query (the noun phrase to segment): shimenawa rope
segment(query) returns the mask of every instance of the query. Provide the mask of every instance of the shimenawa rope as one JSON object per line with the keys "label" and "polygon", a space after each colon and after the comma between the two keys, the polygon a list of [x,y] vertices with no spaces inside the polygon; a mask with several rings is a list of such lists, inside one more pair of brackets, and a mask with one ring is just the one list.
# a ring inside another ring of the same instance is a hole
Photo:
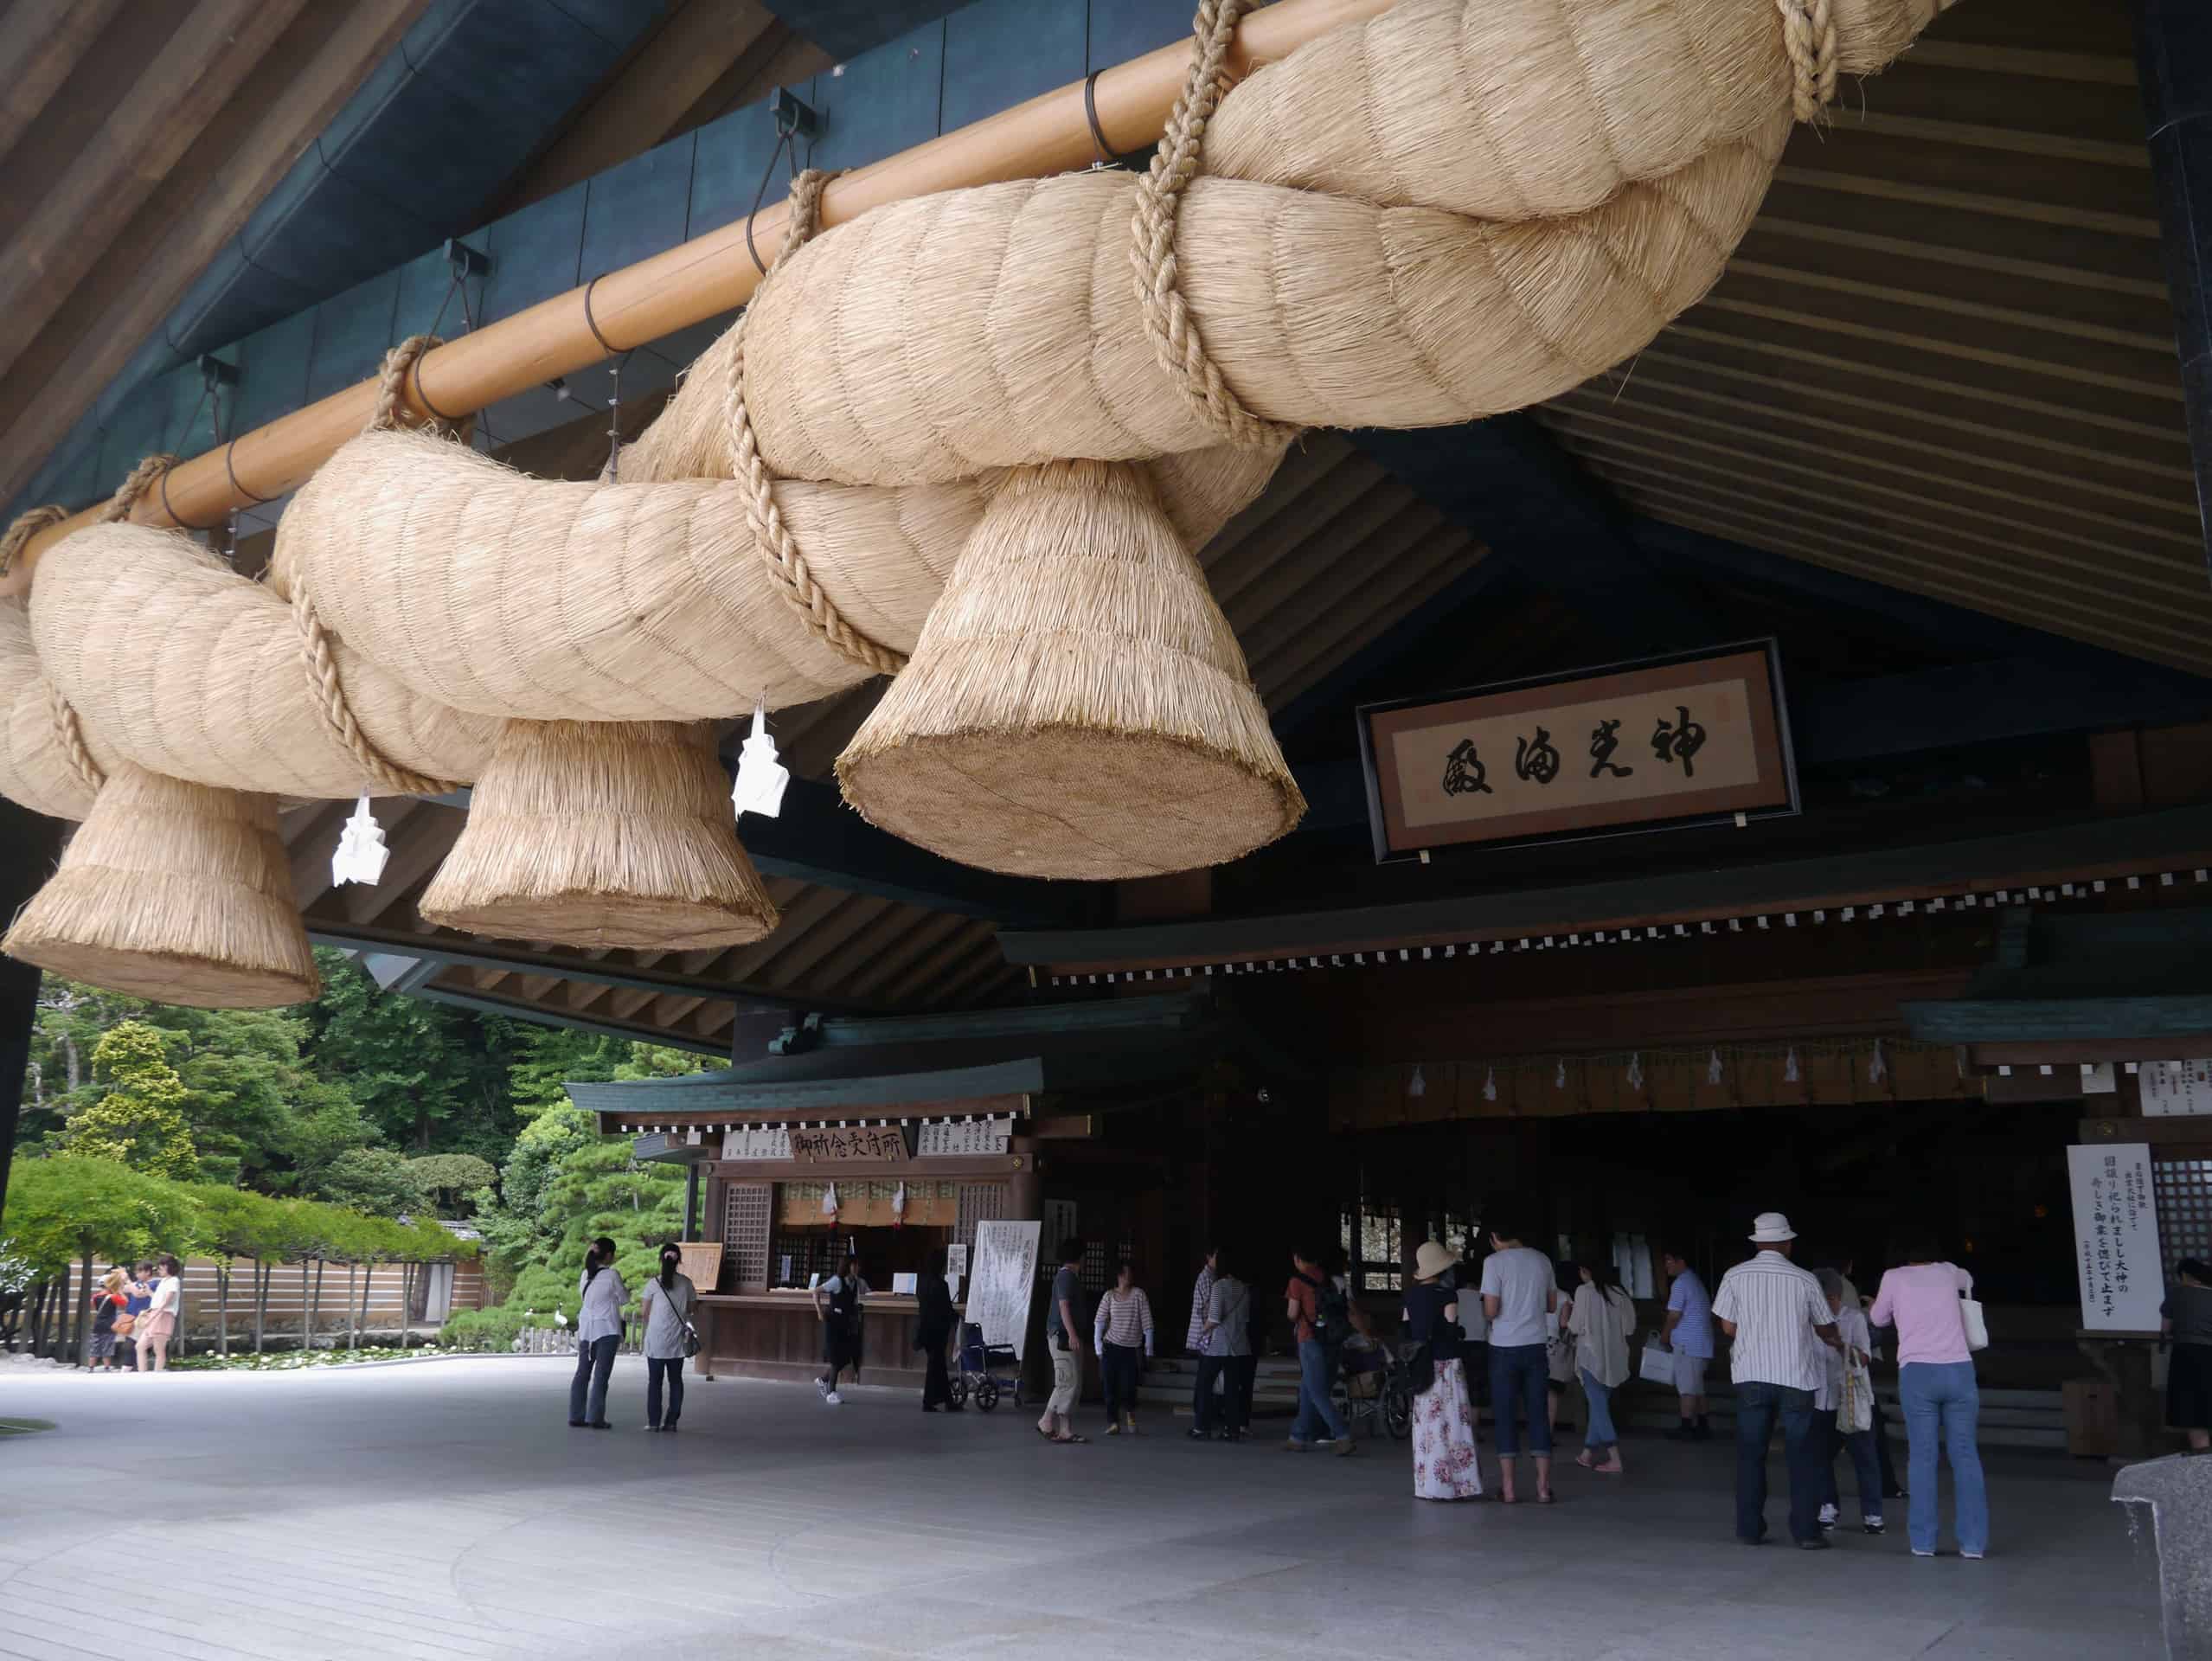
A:
{"label": "shimenawa rope", "polygon": [[67,518],[70,511],[59,504],[48,504],[29,510],[12,522],[0,535],[0,577],[4,577],[28,542],[41,531]]}
{"label": "shimenawa rope", "polygon": [[[106,776],[93,757],[84,740],[79,715],[50,677],[47,683],[48,707],[59,745],[76,777],[96,797],[106,783]],[[177,462],[176,456],[155,453],[144,458],[131,471],[99,515],[99,523],[126,523],[139,499]]]}
{"label": "shimenawa rope", "polygon": [[[334,646],[316,611],[303,576],[293,574],[291,608],[302,640],[302,659],[317,712],[329,730],[361,766],[365,779],[389,795],[438,795],[458,788],[458,784],[403,768],[381,754],[362,731],[346,696]],[[433,335],[410,336],[386,354],[376,406],[368,431],[396,430],[403,425],[405,380],[423,354],[440,343]]]}
{"label": "shimenawa rope", "polygon": [[1255,0],[1202,0],[1194,21],[1196,37],[1190,67],[1148,173],[1139,182],[1132,218],[1132,260],[1138,302],[1160,365],[1196,411],[1228,441],[1241,446],[1280,446],[1298,436],[1298,427],[1267,421],[1246,408],[1207,353],[1179,287],[1174,232],[1183,194],[1199,170],[1205,129],[1221,98],[1228,53],[1240,20]]}
{"label": "shimenawa rope", "polygon": [[[728,411],[734,442],[735,474],[747,488],[748,522],[763,562],[776,580],[778,589],[817,636],[850,659],[877,673],[896,674],[906,666],[907,656],[876,642],[849,623],[816,580],[773,499],[773,479],[760,452],[745,397],[745,332],[750,305],[734,329]],[[797,176],[790,194],[785,240],[771,273],[779,268],[811,236],[817,227],[822,191],[835,174],[811,168]]]}

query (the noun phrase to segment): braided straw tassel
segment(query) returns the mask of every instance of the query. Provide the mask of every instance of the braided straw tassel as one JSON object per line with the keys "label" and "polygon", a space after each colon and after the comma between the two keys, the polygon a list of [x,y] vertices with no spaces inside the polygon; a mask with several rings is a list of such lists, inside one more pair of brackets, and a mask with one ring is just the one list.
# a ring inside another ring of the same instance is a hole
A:
{"label": "braided straw tassel", "polygon": [[1014,470],[987,510],[925,626],[910,664],[894,681],[836,765],[846,799],[874,824],[949,857],[995,870],[1042,876],[1121,879],[1231,860],[1290,830],[1305,806],[1275,741],[1237,644],[1195,560],[1169,524],[1143,469],[1129,463],[1066,461]]}
{"label": "braided straw tassel", "polygon": [[675,722],[507,721],[475,784],[466,825],[420,901],[420,914],[432,921],[490,936],[587,946],[644,946],[673,950],[750,943],[774,930],[778,912],[735,836],[727,786],[708,728]]}
{"label": "braided straw tassel", "polygon": [[[51,878],[19,914],[0,944],[0,951],[54,973],[154,1000],[201,1007],[279,1008],[310,1000],[319,991],[319,978],[297,905],[273,797],[178,780],[126,761],[104,775],[87,747],[75,711],[50,679],[46,688],[57,743],[94,800]],[[100,515],[101,526],[125,525],[133,505],[173,464],[173,457],[149,456],[136,466]]]}
{"label": "braided straw tassel", "polygon": [[199,1007],[271,1008],[307,1002],[319,991],[319,978],[294,899],[289,862],[272,797],[187,783],[125,763],[111,772],[52,877],[25,907],[0,944],[0,951],[54,973],[150,999]]}

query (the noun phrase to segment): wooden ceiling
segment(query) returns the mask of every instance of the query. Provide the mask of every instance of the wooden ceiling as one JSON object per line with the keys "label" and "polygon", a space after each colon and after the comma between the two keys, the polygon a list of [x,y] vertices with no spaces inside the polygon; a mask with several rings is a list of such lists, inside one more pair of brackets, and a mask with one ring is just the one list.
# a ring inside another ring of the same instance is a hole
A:
{"label": "wooden ceiling", "polygon": [[2199,673],[2212,672],[2212,606],[2128,15],[2122,0],[2009,0],[1957,6],[1888,73],[1845,92],[1831,130],[1798,129],[1760,217],[1712,296],[1626,366],[1553,402],[1538,414],[1598,478],[1645,515]]}
{"label": "wooden ceiling", "polygon": [[295,0],[6,0],[0,7],[0,499],[10,496],[137,350],[427,4],[427,0],[349,0],[343,5]]}

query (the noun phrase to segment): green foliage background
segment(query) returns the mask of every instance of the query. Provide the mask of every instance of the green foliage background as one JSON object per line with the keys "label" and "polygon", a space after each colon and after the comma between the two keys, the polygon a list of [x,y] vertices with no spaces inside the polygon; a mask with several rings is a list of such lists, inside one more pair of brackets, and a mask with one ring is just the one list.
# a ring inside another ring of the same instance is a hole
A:
{"label": "green foliage background", "polygon": [[618,1270],[633,1289],[653,1267],[657,1246],[680,1231],[683,1175],[677,1168],[633,1165],[626,1139],[599,1138],[564,1093],[566,1082],[669,1076],[715,1065],[710,1057],[609,1037],[489,1017],[383,992],[343,953],[317,950],[324,991],[313,1003],[285,1010],[205,1010],[160,1005],[49,977],[42,988],[2,1235],[47,1274],[82,1257],[170,1250],[250,1259],[392,1259],[451,1242],[400,1227],[394,1219],[471,1218],[484,1234],[489,1273],[512,1308],[456,1317],[502,1344],[529,1311],[542,1323],[556,1307],[574,1319],[584,1250],[601,1233],[619,1241]]}

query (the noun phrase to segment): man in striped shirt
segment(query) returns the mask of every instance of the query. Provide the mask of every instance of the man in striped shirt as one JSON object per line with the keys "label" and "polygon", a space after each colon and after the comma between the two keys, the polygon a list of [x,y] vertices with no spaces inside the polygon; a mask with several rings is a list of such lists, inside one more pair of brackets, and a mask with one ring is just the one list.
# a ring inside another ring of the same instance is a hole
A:
{"label": "man in striped shirt", "polygon": [[1755,1257],[1727,1271],[1713,1304],[1713,1316],[1731,1342],[1731,1376],[1735,1388],[1738,1453],[1736,1534],[1745,1544],[1760,1545],[1766,1534],[1767,1451],[1777,1419],[1783,1428],[1789,1483],[1791,1536],[1803,1550],[1827,1549],[1831,1544],[1818,1526],[1825,1447],[1815,1433],[1812,1401],[1826,1374],[1821,1346],[1839,1346],[1837,1320],[1816,1278],[1791,1261],[1795,1235],[1784,1214],[1770,1211],[1756,1217],[1751,1241],[1760,1248]]}

